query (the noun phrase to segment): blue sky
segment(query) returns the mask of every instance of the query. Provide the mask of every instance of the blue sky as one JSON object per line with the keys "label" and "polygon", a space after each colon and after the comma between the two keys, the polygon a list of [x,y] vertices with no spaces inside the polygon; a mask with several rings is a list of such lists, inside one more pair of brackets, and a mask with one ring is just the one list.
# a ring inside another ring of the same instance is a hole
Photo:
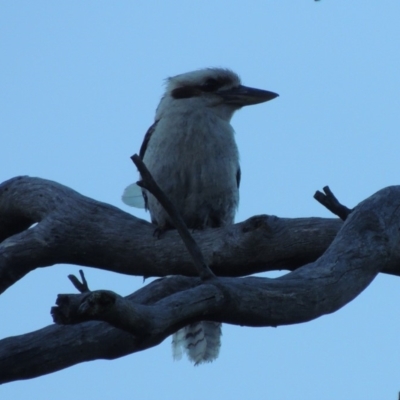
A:
{"label": "blue sky", "polygon": [[[3,1],[0,7],[0,182],[18,175],[31,175],[58,181],[84,194],[145,218],[149,216],[127,207],[119,200],[125,186],[136,179],[136,170],[128,157],[138,150],[163,90],[163,80],[169,76],[208,66],[229,67],[240,74],[245,85],[275,91],[281,96],[273,101],[239,111],[232,120],[241,156],[242,174],[241,199],[237,221],[262,213],[285,217],[332,216],[311,197],[315,191],[328,184],[343,203],[351,207],[383,187],[399,183],[400,114],[397,100],[400,92],[400,2],[392,0],[382,2],[313,0],[293,1],[147,1],[65,1]],[[26,399],[116,398],[161,399],[243,399],[395,399],[400,388],[399,297],[399,278],[381,275],[352,303],[335,313],[305,324],[275,328],[223,327],[222,350],[216,363],[195,368],[186,360],[173,362],[169,338],[158,347],[113,361],[95,361],[32,380],[11,383],[0,387],[1,398]],[[25,333],[53,323],[49,313],[58,293],[74,292],[66,276],[79,270],[78,266],[58,265],[32,272],[0,297],[0,338]],[[84,268],[92,289],[111,289],[125,296],[143,286],[141,277],[130,277]]]}

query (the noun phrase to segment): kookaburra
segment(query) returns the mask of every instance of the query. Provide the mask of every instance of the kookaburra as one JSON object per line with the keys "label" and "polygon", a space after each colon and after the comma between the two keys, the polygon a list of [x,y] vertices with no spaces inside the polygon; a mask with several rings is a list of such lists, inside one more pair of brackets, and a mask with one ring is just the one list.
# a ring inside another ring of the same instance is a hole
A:
{"label": "kookaburra", "polygon": [[[240,177],[239,155],[230,121],[235,111],[245,106],[257,104],[271,100],[279,95],[272,92],[243,86],[238,75],[227,69],[209,68],[178,75],[167,79],[165,92],[156,110],[155,121],[146,134],[139,154],[155,180],[179,211],[188,228],[193,229],[213,228],[233,224],[236,210],[238,206]],[[220,347],[221,324],[213,322],[200,322],[191,324],[174,334],[172,343],[174,358],[180,358],[183,349],[195,364],[212,361],[217,358]],[[138,187],[134,184],[127,187],[122,200],[129,205],[138,206],[138,196],[143,195],[144,205],[150,212],[152,222],[157,225],[159,231],[174,228],[169,216],[158,202],[150,193],[138,191]]]}

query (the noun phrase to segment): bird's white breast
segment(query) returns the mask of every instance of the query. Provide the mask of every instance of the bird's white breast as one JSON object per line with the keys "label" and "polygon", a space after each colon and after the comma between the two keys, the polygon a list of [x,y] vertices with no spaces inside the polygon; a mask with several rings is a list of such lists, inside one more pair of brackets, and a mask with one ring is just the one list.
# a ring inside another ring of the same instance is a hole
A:
{"label": "bird's white breast", "polygon": [[[230,124],[208,109],[193,110],[182,113],[181,109],[162,115],[150,140],[144,157],[144,161],[154,178],[176,206],[181,213],[188,226],[194,228],[214,225],[208,220],[210,216],[217,219],[219,214],[223,225],[227,223],[233,223],[234,216],[238,202],[238,190],[236,176],[239,166],[239,159],[237,147],[234,138],[234,131]],[[168,219],[165,212],[155,199],[150,196],[148,206],[154,222],[163,225]]]}

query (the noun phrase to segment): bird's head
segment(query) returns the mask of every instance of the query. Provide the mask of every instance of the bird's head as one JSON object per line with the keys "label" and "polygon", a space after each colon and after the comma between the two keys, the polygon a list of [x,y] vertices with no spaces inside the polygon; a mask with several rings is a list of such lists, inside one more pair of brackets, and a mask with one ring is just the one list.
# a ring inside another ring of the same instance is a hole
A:
{"label": "bird's head", "polygon": [[160,112],[171,106],[182,108],[189,107],[199,109],[203,107],[212,108],[220,117],[229,121],[235,111],[245,106],[257,104],[271,100],[278,96],[276,93],[264,90],[247,87],[242,85],[239,76],[231,70],[219,68],[207,68],[175,76],[167,79],[166,90],[159,107]]}

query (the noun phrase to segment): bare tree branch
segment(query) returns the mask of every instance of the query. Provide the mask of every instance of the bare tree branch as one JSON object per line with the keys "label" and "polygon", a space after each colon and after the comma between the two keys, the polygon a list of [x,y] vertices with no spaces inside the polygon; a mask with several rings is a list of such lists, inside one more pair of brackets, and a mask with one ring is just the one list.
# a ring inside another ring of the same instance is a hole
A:
{"label": "bare tree branch", "polygon": [[[169,335],[188,323],[204,319],[248,326],[274,326],[304,322],[335,311],[356,297],[380,271],[399,273],[400,205],[400,187],[390,187],[380,191],[357,206],[343,224],[336,220],[311,219],[281,220],[275,217],[259,216],[225,229],[211,229],[195,234],[206,259],[220,278],[204,282],[195,277],[176,276],[157,280],[128,297],[128,301],[110,292],[96,292],[73,295],[60,295],[58,305],[52,312],[58,322],[75,325],[48,327],[38,331],[0,341],[0,382],[35,377],[86,361],[102,358],[112,359],[157,345]],[[17,178],[0,185],[0,233],[5,239],[0,245],[0,279],[8,278],[8,285],[33,268],[58,262],[69,262],[111,269],[103,258],[108,257],[117,268],[132,274],[149,271],[154,275],[160,270],[160,275],[185,273],[196,275],[190,261],[175,232],[168,233],[160,240],[152,238],[153,227],[115,208],[84,197],[56,183],[32,178]],[[225,276],[240,276],[251,270],[267,270],[273,265],[297,270],[277,279],[250,277],[238,279]],[[33,222],[39,222],[33,229],[24,230]],[[319,257],[316,261],[298,268],[301,264]],[[326,238],[337,233],[333,241]],[[162,270],[164,261],[168,272]],[[122,257],[115,249],[122,249]],[[329,248],[320,256],[330,242]]]}
{"label": "bare tree branch", "polygon": [[[114,207],[88,198],[58,183],[38,178],[18,177],[0,184],[0,241],[0,285],[0,294],[33,269],[64,263],[93,267],[130,275],[145,276],[187,275],[197,276],[191,259],[176,231],[166,232],[160,240],[152,236],[154,226]],[[194,236],[208,264],[217,276],[242,276],[265,271],[284,269],[292,270],[319,257],[331,243],[342,224],[340,220],[316,218],[283,219],[266,215],[253,217],[241,223],[227,227],[194,232]],[[400,274],[400,269],[392,268],[386,272]],[[33,229],[26,228],[37,222]]]}
{"label": "bare tree branch", "polygon": [[314,198],[321,204],[325,206],[329,211],[338,216],[341,220],[345,221],[352,210],[341,204],[327,185],[323,189],[324,193],[318,191],[314,194]]}
{"label": "bare tree branch", "polygon": [[90,292],[90,290],[83,271],[79,269],[79,273],[82,281],[81,283],[78,278],[75,276],[71,274],[72,275],[68,275],[68,277],[76,289],[81,293],[85,293]]}

